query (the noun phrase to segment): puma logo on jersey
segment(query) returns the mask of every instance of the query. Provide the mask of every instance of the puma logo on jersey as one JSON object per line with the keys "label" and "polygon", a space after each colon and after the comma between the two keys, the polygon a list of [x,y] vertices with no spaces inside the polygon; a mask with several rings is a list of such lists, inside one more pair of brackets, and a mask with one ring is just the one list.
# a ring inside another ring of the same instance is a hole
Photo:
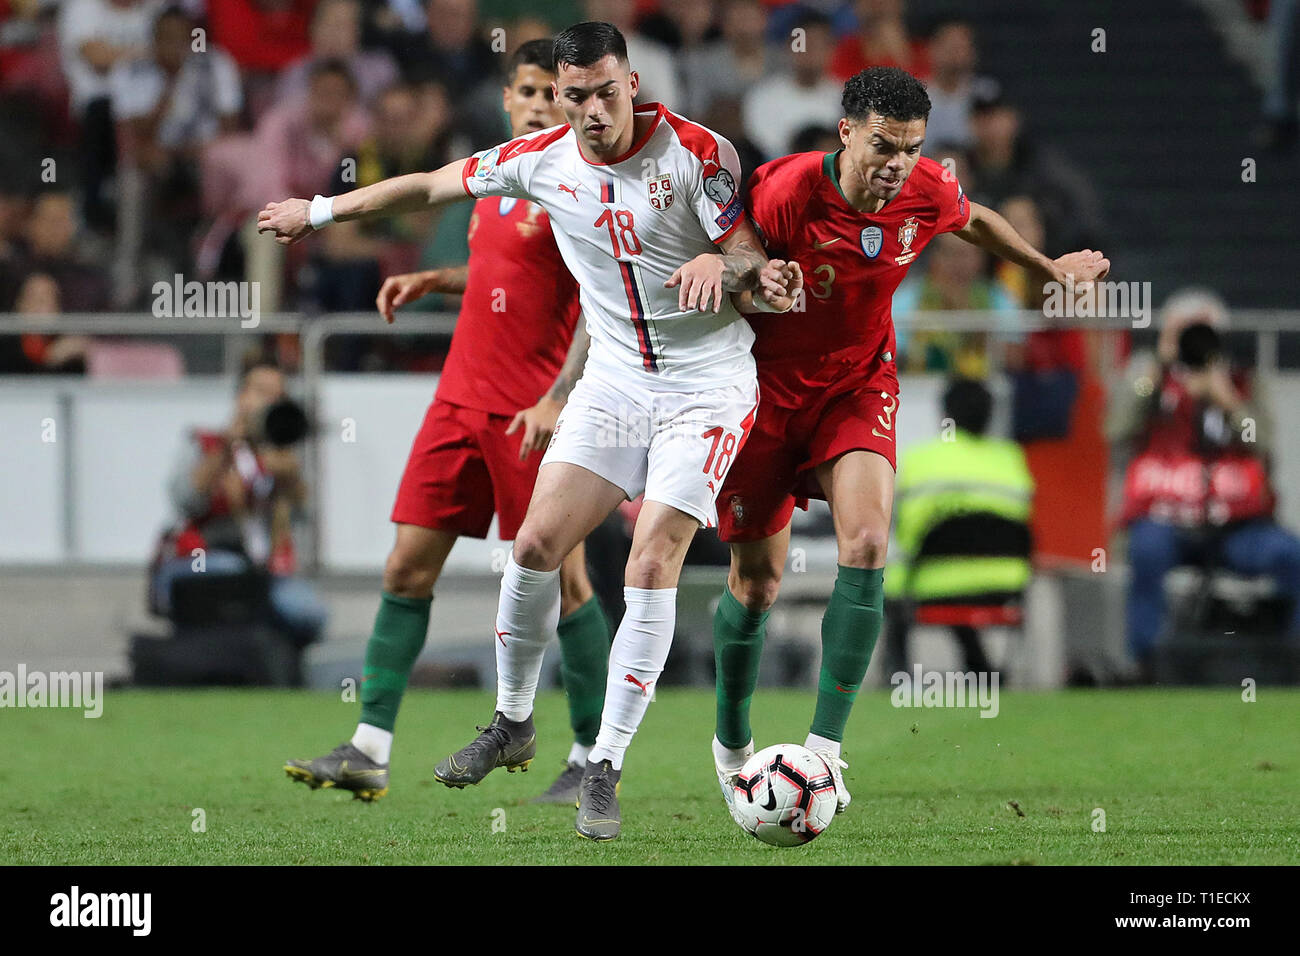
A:
{"label": "puma logo on jersey", "polygon": [[497,630],[494,625],[494,631],[499,640],[504,647],[506,645],[505,638],[506,636],[510,636],[512,632],[504,632]]}
{"label": "puma logo on jersey", "polygon": [[575,201],[578,201],[577,191],[581,186],[581,182],[574,187],[570,188],[562,184],[557,184],[557,189],[563,191],[570,193],[573,197]]}

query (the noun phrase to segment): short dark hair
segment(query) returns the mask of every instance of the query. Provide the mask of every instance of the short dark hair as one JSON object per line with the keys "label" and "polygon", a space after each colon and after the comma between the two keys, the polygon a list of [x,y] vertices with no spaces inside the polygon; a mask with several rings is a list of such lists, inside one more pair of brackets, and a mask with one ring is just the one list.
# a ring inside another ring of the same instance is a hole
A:
{"label": "short dark hair", "polygon": [[566,28],[555,37],[553,44],[553,61],[556,69],[563,65],[582,67],[590,66],[613,54],[620,62],[626,64],[628,60],[626,41],[621,32],[612,24],[600,21],[585,21]]}
{"label": "short dark hair", "polygon": [[846,82],[842,98],[842,105],[845,117],[854,122],[865,121],[871,113],[892,119],[906,121],[928,118],[932,104],[923,84],[912,75],[899,68],[877,66],[861,71]]}
{"label": "short dark hair", "polygon": [[942,402],[944,415],[955,423],[958,428],[976,435],[981,435],[987,430],[992,414],[992,395],[984,384],[974,379],[957,377],[952,379],[943,396]]}
{"label": "short dark hair", "polygon": [[534,39],[526,42],[517,47],[508,60],[506,71],[507,83],[512,82],[515,74],[519,67],[523,65],[531,65],[549,73],[555,73],[554,46],[552,39]]}
{"label": "short dark hair", "polygon": [[331,57],[314,62],[309,70],[309,81],[313,81],[322,76],[329,75],[335,75],[343,78],[355,96],[358,90],[356,78],[344,59],[335,57]]}

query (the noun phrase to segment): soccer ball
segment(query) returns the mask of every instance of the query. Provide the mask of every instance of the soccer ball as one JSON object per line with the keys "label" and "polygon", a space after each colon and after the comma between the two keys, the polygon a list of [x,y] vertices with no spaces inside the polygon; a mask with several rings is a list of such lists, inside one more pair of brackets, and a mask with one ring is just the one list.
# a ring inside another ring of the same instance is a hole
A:
{"label": "soccer ball", "polygon": [[734,803],[743,829],[762,842],[777,846],[796,846],[810,842],[831,823],[836,812],[837,797],[833,776],[825,761],[807,748],[796,744],[778,744],[759,751],[746,762],[735,782]]}

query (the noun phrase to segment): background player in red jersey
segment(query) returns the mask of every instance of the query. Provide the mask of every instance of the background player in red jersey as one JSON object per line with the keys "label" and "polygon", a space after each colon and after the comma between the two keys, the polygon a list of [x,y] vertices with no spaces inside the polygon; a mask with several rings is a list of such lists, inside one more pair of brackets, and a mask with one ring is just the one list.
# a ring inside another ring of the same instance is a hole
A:
{"label": "background player in red jersey", "polygon": [[756,425],[725,482],[718,500],[720,536],[732,545],[731,571],[714,620],[717,673],[717,730],[713,745],[719,781],[730,805],[733,779],[754,748],[748,712],[757,677],[765,621],[778,593],[790,537],[790,521],[796,501],[823,497],[831,508],[837,540],[839,573],[822,624],[823,651],[815,714],[806,745],[826,759],[836,778],[840,812],[851,801],[842,779],[841,739],[851,708],[867,669],[881,625],[883,572],[893,499],[898,391],[891,298],[913,260],[933,237],[947,231],[1032,271],[1045,282],[1063,282],[1070,274],[1079,288],[1106,274],[1110,264],[1098,251],[1082,250],[1051,261],[1030,246],[1000,215],[967,199],[955,177],[940,164],[920,156],[931,102],[919,81],[898,68],[877,67],[857,73],[845,86],[839,132],[843,148],[833,153],[804,153],[775,160],[757,169],[750,180],[751,215],[773,257],[799,262],[805,276],[806,314],[765,315],[752,320],[762,402]]}
{"label": "background player in red jersey", "polygon": [[[485,537],[495,512],[501,539],[512,540],[524,518],[542,456],[568,393],[581,373],[590,339],[578,323],[578,287],[561,260],[546,213],[532,202],[494,197],[477,201],[470,225],[470,262],[467,266],[389,277],[380,290],[376,306],[391,324],[396,307],[432,292],[463,294],[460,316],[436,394],[413,445],[392,512],[397,538],[385,566],[381,602],[366,654],[360,723],[353,738],[330,754],[310,761],[290,761],[285,770],[308,785],[347,788],[366,800],[386,793],[393,728],[409,675],[427,635],[433,588],[457,536]],[[587,578],[581,541],[560,565],[561,667],[575,740],[561,775],[539,801],[572,805],[600,725],[611,636],[610,626]],[[525,42],[511,57],[503,103],[516,137],[564,122],[551,88],[554,72],[550,39]]]}

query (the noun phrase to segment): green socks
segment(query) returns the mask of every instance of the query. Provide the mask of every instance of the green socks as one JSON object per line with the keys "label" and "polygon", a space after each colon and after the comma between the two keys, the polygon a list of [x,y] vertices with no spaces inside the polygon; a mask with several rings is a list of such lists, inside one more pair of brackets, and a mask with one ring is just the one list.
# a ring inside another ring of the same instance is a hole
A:
{"label": "green socks", "polygon": [[577,743],[587,747],[594,746],[600,726],[606,686],[608,660],[612,639],[611,628],[598,598],[594,596],[577,610],[560,620],[557,628],[561,651],[560,672],[569,707],[571,724]]}
{"label": "green socks", "polygon": [[845,726],[867,669],[881,629],[883,606],[883,568],[867,569],[839,566],[837,578],[822,624],[822,660],[818,684],[817,705],[810,733],[835,741],[842,741]]}
{"label": "green socks", "polygon": [[383,592],[371,636],[367,644],[361,690],[362,708],[360,722],[393,732],[400,704],[415,662],[426,640],[432,598],[404,598]]}
{"label": "green socks", "polygon": [[735,750],[743,748],[752,738],[749,716],[750,703],[757,683],[766,622],[770,611],[754,612],[747,609],[734,597],[729,588],[725,588],[713,620],[716,675],[716,736],[723,746]]}

